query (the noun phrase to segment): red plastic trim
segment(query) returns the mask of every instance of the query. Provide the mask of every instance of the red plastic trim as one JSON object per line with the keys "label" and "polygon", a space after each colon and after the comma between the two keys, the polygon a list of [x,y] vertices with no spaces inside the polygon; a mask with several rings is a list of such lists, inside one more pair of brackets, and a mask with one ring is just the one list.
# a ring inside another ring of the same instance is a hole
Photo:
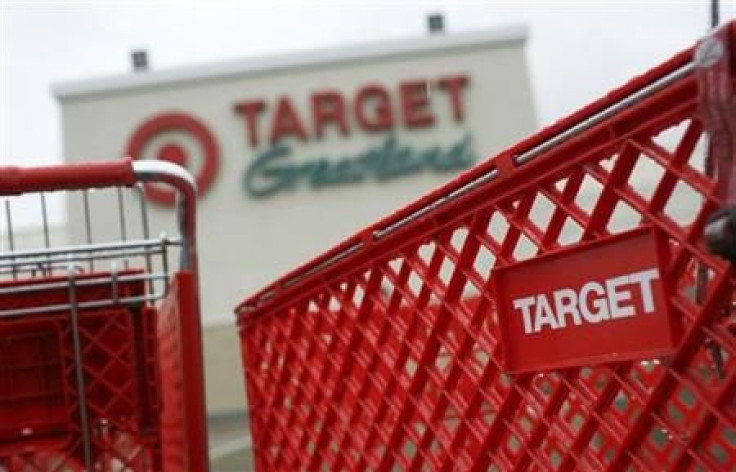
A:
{"label": "red plastic trim", "polygon": [[78,164],[69,164],[30,168],[25,168],[13,166],[0,167],[0,195],[18,195],[36,192],[66,190],[73,190],[119,186],[132,186],[136,181],[132,166],[132,162],[128,159],[112,161]]}

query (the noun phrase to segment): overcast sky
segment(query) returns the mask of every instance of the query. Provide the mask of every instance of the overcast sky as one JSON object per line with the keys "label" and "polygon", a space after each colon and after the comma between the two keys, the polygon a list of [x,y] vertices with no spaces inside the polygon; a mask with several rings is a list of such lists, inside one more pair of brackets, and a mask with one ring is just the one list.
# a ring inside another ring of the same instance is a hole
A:
{"label": "overcast sky", "polygon": [[[1,1],[2,73],[0,132],[0,159],[6,164],[31,164],[61,160],[61,130],[58,106],[50,92],[52,83],[127,73],[130,69],[129,51],[145,47],[155,69],[335,46],[425,35],[427,13],[444,13],[448,33],[522,23],[530,27],[527,52],[539,125],[551,122],[693,43],[707,29],[710,0],[690,1],[527,2],[335,1],[239,1],[235,2],[137,1]],[[735,2],[722,2],[722,19],[736,17]]]}

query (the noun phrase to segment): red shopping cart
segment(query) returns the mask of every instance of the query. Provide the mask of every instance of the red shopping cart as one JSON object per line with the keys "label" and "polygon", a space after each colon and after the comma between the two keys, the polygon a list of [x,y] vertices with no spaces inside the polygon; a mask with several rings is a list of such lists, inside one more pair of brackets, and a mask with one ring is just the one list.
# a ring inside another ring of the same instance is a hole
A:
{"label": "red shopping cart", "polygon": [[736,148],[734,81],[734,25],[729,25],[682,53],[586,107],[485,162],[423,198],[362,231],[310,263],[287,275],[237,306],[255,457],[258,470],[478,470],[735,471],[736,467],[736,342],[733,309],[733,256],[736,245],[734,160]]}
{"label": "red shopping cart", "polygon": [[[27,169],[0,166],[0,195],[4,198],[3,249],[0,259],[0,472],[106,471],[207,471],[208,463],[197,273],[195,187],[190,176],[171,163],[118,161],[105,163]],[[76,245],[52,246],[46,201],[48,193],[64,191],[83,208],[84,243]],[[142,185],[146,182],[171,185],[179,192],[179,236],[151,237]],[[39,199],[44,222],[41,248],[22,249],[15,244],[13,216],[27,217],[28,205],[15,200],[30,196]],[[91,201],[107,191],[118,204],[121,237],[115,241],[95,242]],[[133,238],[128,228],[131,201],[140,202],[140,237]],[[170,271],[170,258],[179,253],[178,269]]]}

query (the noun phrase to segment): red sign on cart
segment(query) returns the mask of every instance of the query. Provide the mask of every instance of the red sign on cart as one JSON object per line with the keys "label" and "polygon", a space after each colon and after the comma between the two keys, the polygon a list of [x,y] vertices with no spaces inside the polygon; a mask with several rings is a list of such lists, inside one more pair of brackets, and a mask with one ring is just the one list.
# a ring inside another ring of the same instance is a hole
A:
{"label": "red sign on cart", "polygon": [[665,243],[659,239],[652,228],[645,227],[591,243],[566,249],[540,257],[498,268],[494,272],[495,288],[505,363],[508,371],[517,372],[578,366],[617,361],[655,358],[670,355],[675,351],[681,328],[669,314],[666,284],[662,277],[665,257]]}

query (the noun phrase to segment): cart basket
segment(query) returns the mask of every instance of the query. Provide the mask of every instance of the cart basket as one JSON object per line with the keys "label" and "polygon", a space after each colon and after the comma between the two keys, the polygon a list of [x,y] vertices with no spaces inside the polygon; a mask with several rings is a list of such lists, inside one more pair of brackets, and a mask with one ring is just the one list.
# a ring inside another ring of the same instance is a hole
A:
{"label": "cart basket", "polygon": [[[192,178],[178,166],[161,162],[120,160],[116,161],[34,168],[0,167],[0,194],[3,203],[2,248],[0,255],[0,472],[73,472],[82,471],[179,472],[208,470],[207,440],[198,293],[195,212],[196,191]],[[151,237],[142,182],[172,185],[179,195],[179,235]],[[67,192],[68,201],[80,204],[84,242],[76,245],[54,245],[49,226],[46,198],[49,192]],[[28,240],[14,237],[13,215],[29,212],[22,198],[40,199],[43,218],[41,247],[20,248]],[[119,209],[120,235],[113,233],[114,241],[95,241],[94,208],[112,214]],[[131,235],[131,210],[126,203],[140,209],[142,237]],[[170,271],[169,253],[181,256],[177,268]],[[95,197],[105,202],[95,207],[90,203]]]}
{"label": "cart basket", "polygon": [[689,49],[562,120],[484,162],[449,183],[373,225],[252,296],[237,307],[255,458],[258,470],[357,470],[736,471],[736,337],[734,333],[732,256],[736,243],[733,215],[734,131],[734,24],[728,24]]}

